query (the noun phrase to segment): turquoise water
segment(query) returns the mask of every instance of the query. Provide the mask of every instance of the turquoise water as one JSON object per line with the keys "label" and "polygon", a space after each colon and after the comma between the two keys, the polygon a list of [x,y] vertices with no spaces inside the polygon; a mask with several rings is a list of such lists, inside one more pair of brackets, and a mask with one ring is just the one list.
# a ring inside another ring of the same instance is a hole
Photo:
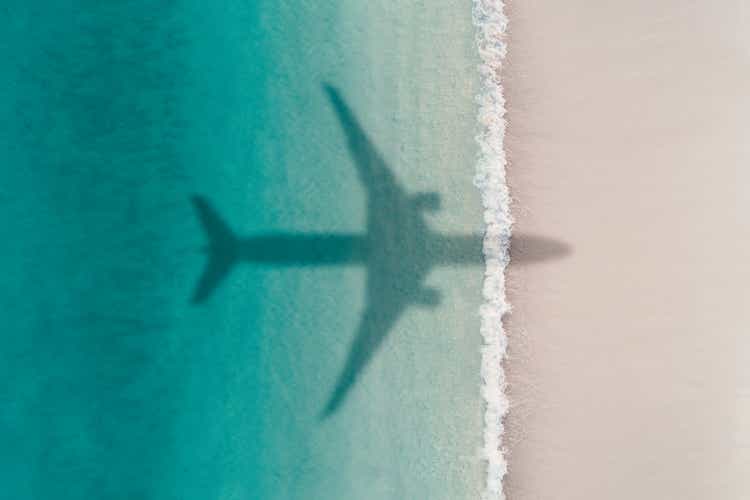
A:
{"label": "turquoise water", "polygon": [[482,266],[440,267],[425,279],[442,294],[439,307],[409,307],[395,323],[334,414],[320,418],[345,363],[366,302],[366,276],[361,265],[311,266],[238,265],[202,304],[190,303],[206,260],[206,238],[190,199],[203,196],[240,236],[281,232],[363,233],[367,220],[365,197],[345,135],[321,84],[336,85],[399,181],[410,192],[439,192],[443,209],[426,220],[437,232],[478,234],[482,231],[480,198],[473,186],[476,79],[470,4],[439,2],[428,7],[418,2],[144,2],[10,2],[2,12],[2,144],[5,162],[0,171],[3,287],[0,292],[3,319],[1,359],[0,474],[7,498],[302,499],[477,498],[483,486],[479,316]]}

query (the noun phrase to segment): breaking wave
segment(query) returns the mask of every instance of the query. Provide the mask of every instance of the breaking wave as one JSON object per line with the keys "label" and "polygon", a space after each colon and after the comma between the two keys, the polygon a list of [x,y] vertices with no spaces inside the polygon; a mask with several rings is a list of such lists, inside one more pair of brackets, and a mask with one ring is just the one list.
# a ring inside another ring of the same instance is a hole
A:
{"label": "breaking wave", "polygon": [[486,265],[483,288],[484,301],[480,309],[482,343],[481,356],[482,384],[481,390],[485,405],[482,457],[486,462],[486,482],[483,496],[484,500],[504,500],[503,479],[508,470],[503,443],[504,419],[510,405],[505,392],[506,384],[503,362],[508,341],[501,321],[510,308],[505,296],[505,269],[509,261],[509,251],[512,223],[509,194],[505,177],[506,157],[503,144],[506,126],[505,116],[505,103],[500,77],[502,65],[507,49],[505,38],[508,21],[504,13],[504,3],[500,0],[473,0],[473,20],[476,31],[476,44],[480,57],[479,70],[482,89],[477,97],[479,131],[476,138],[479,148],[474,182],[481,192],[484,211],[485,233],[483,248]]}

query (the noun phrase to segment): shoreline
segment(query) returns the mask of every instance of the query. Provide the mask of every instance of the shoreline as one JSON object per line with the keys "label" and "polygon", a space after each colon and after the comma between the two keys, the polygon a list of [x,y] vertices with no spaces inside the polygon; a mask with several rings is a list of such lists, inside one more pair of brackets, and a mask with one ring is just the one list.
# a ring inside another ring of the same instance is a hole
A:
{"label": "shoreline", "polygon": [[486,478],[482,498],[489,500],[493,499],[504,500],[503,479],[508,471],[503,445],[504,421],[510,404],[505,393],[506,383],[503,363],[506,355],[507,337],[503,327],[503,318],[510,309],[505,292],[505,270],[508,263],[512,221],[510,210],[510,199],[505,177],[506,160],[504,148],[505,124],[505,104],[501,76],[506,50],[505,36],[508,22],[502,1],[475,0],[473,7],[473,20],[476,31],[476,44],[480,62],[477,68],[480,80],[480,92],[478,96],[477,120],[479,130],[476,137],[478,152],[474,183],[481,193],[485,228],[483,247],[485,270],[482,292],[484,302],[480,308],[482,345],[481,350],[481,391],[484,407],[484,421],[482,458],[486,463]]}

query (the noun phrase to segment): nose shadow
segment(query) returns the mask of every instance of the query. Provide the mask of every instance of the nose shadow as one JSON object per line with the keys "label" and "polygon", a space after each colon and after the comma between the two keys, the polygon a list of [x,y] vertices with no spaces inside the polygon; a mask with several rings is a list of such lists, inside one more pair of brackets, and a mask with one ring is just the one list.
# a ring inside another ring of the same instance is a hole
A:
{"label": "nose shadow", "polygon": [[511,237],[510,254],[510,261],[511,265],[525,265],[563,258],[572,253],[572,247],[566,243],[555,239],[531,234],[520,233]]}

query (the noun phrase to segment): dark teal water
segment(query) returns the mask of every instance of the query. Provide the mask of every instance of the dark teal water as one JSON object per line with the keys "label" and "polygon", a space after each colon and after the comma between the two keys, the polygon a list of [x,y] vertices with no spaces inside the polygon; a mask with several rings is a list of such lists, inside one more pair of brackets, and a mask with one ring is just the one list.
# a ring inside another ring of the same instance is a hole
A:
{"label": "dark teal water", "polygon": [[[365,281],[362,269],[352,264],[325,268],[237,265],[204,302],[190,302],[206,262],[206,236],[190,199],[201,195],[241,237],[271,232],[359,233],[365,228],[366,205],[344,134],[321,84],[335,84],[389,155],[402,180],[442,189],[450,217],[444,225],[455,232],[463,219],[472,220],[468,232],[479,230],[479,204],[462,193],[472,192],[472,83],[470,54],[471,36],[458,45],[441,34],[470,29],[469,7],[457,6],[464,18],[445,13],[435,35],[409,27],[423,21],[422,7],[381,4],[365,18],[368,2],[346,12],[336,2],[218,1],[12,2],[0,9],[0,92],[2,165],[0,169],[0,269],[4,278],[0,293],[0,499],[211,499],[458,498],[480,489],[481,473],[476,456],[481,430],[477,310],[481,269],[467,281],[458,274],[440,275],[448,307],[444,313],[407,315],[381,350],[383,354],[330,418],[321,419],[361,317]],[[457,52],[436,64],[429,58],[437,39]],[[430,110],[425,94],[449,99]],[[410,47],[415,65],[393,46]],[[365,47],[369,28],[381,39]],[[441,64],[450,77],[432,78]]]}
{"label": "dark teal water", "polygon": [[[321,74],[335,77],[336,61],[323,68],[316,63],[335,42],[335,6],[278,5],[274,2],[127,2],[15,2],[4,5],[0,51],[3,166],[0,170],[2,309],[0,473],[4,498],[128,498],[283,498],[290,479],[278,466],[279,443],[274,428],[288,425],[290,417],[274,419],[274,410],[290,415],[305,410],[304,400],[293,403],[271,393],[268,377],[295,377],[267,350],[273,333],[294,339],[306,331],[282,310],[297,299],[299,276],[249,268],[229,278],[206,305],[191,306],[190,297],[204,263],[202,233],[188,198],[196,192],[210,198],[238,231],[267,231],[293,222],[300,230],[313,223],[329,226],[357,224],[340,214],[310,216],[300,198],[301,187],[319,208],[345,188],[330,180],[331,151],[340,151],[339,131],[300,133],[318,125],[320,112],[332,118],[320,90]],[[322,393],[308,410],[318,407],[325,401]],[[284,440],[295,438],[291,427]]]}

